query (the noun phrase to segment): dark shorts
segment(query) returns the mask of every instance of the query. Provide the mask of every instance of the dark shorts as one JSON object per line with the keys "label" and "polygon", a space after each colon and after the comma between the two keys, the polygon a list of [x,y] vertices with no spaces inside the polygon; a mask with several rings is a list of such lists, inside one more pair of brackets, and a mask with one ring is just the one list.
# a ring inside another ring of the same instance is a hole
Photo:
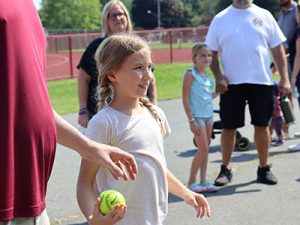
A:
{"label": "dark shorts", "polygon": [[273,114],[274,105],[273,101],[272,86],[251,84],[242,84],[238,85],[228,85],[228,91],[220,96],[220,116],[222,123],[223,128],[228,129],[233,129],[245,126],[245,108],[248,103],[248,105],[251,117],[251,123],[255,126],[262,126],[266,127],[268,126]]}

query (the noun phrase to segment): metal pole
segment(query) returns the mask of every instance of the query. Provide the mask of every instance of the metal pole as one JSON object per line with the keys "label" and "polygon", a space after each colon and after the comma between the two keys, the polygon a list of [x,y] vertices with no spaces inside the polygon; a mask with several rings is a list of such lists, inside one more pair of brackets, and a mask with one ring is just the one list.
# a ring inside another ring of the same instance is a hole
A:
{"label": "metal pole", "polygon": [[160,4],[160,0],[157,0],[157,27],[158,29],[161,28],[161,11]]}

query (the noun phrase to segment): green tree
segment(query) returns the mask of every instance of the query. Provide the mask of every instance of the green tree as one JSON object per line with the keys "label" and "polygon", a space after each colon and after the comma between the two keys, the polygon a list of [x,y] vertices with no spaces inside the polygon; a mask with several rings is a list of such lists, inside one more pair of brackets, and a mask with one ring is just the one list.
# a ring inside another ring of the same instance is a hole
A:
{"label": "green tree", "polygon": [[[129,12],[131,10],[132,0],[122,0],[123,3]],[[101,5],[103,6],[108,2],[111,0],[99,0]]]}
{"label": "green tree", "polygon": [[[151,0],[153,1],[145,0],[133,0],[131,9],[132,19],[136,27],[148,29],[153,29],[158,26],[158,17],[157,8],[158,0]],[[161,23],[161,27],[167,28],[174,27],[181,27],[186,26],[189,22],[187,17],[186,19],[187,14],[188,14],[181,0],[160,0],[160,9],[161,14],[160,19]]]}
{"label": "green tree", "polygon": [[100,29],[100,5],[99,0],[46,0],[42,0],[42,7],[39,13],[42,22],[44,27],[49,31],[54,30],[61,30],[62,32],[68,30],[83,30],[94,31]]}
{"label": "green tree", "polygon": [[[278,0],[255,0],[254,3],[255,4],[270,11],[272,14],[276,16],[278,14],[279,8]],[[230,5],[232,4],[232,0],[219,0],[216,6],[216,12],[218,12],[224,9]]]}

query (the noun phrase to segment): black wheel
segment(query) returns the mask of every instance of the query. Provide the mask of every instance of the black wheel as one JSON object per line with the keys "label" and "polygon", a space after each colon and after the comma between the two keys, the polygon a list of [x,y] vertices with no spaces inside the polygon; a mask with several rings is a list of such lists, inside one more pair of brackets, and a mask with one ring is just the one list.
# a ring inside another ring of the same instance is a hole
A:
{"label": "black wheel", "polygon": [[237,149],[241,151],[244,151],[249,150],[250,146],[250,142],[248,138],[244,137],[239,138],[241,139],[237,139],[236,144]]}
{"label": "black wheel", "polygon": [[239,140],[241,137],[242,139],[242,137],[241,133],[237,130],[236,133],[236,140]]}

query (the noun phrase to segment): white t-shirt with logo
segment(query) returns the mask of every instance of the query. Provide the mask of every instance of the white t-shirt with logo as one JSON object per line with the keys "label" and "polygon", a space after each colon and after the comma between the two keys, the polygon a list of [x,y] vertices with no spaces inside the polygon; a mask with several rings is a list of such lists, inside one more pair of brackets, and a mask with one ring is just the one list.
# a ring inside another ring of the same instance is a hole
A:
{"label": "white t-shirt with logo", "polygon": [[[168,198],[167,167],[164,153],[163,140],[161,129],[158,122],[149,110],[145,106],[142,114],[136,115],[127,115],[108,106],[104,106],[90,121],[85,135],[98,142],[115,146],[134,155],[137,162],[139,171],[135,180],[124,181],[123,179],[117,180],[112,176],[108,169],[101,166],[96,176],[95,185],[96,191],[100,193],[104,190],[112,189],[121,192],[125,197],[128,208],[123,219],[116,224],[121,225],[139,224],[148,225],[164,225],[168,207]],[[159,107],[153,106],[157,111],[166,129],[167,137],[171,131],[164,113]]]}
{"label": "white t-shirt with logo", "polygon": [[211,24],[206,39],[206,43],[212,51],[220,51],[221,57],[222,69],[224,76],[228,78],[230,84],[240,84],[245,83],[271,85],[273,84],[273,79],[270,67],[271,58],[270,49],[282,44],[286,39],[273,16],[270,12],[257,6],[253,3],[251,7],[244,9],[240,9],[230,6],[216,15]]}

